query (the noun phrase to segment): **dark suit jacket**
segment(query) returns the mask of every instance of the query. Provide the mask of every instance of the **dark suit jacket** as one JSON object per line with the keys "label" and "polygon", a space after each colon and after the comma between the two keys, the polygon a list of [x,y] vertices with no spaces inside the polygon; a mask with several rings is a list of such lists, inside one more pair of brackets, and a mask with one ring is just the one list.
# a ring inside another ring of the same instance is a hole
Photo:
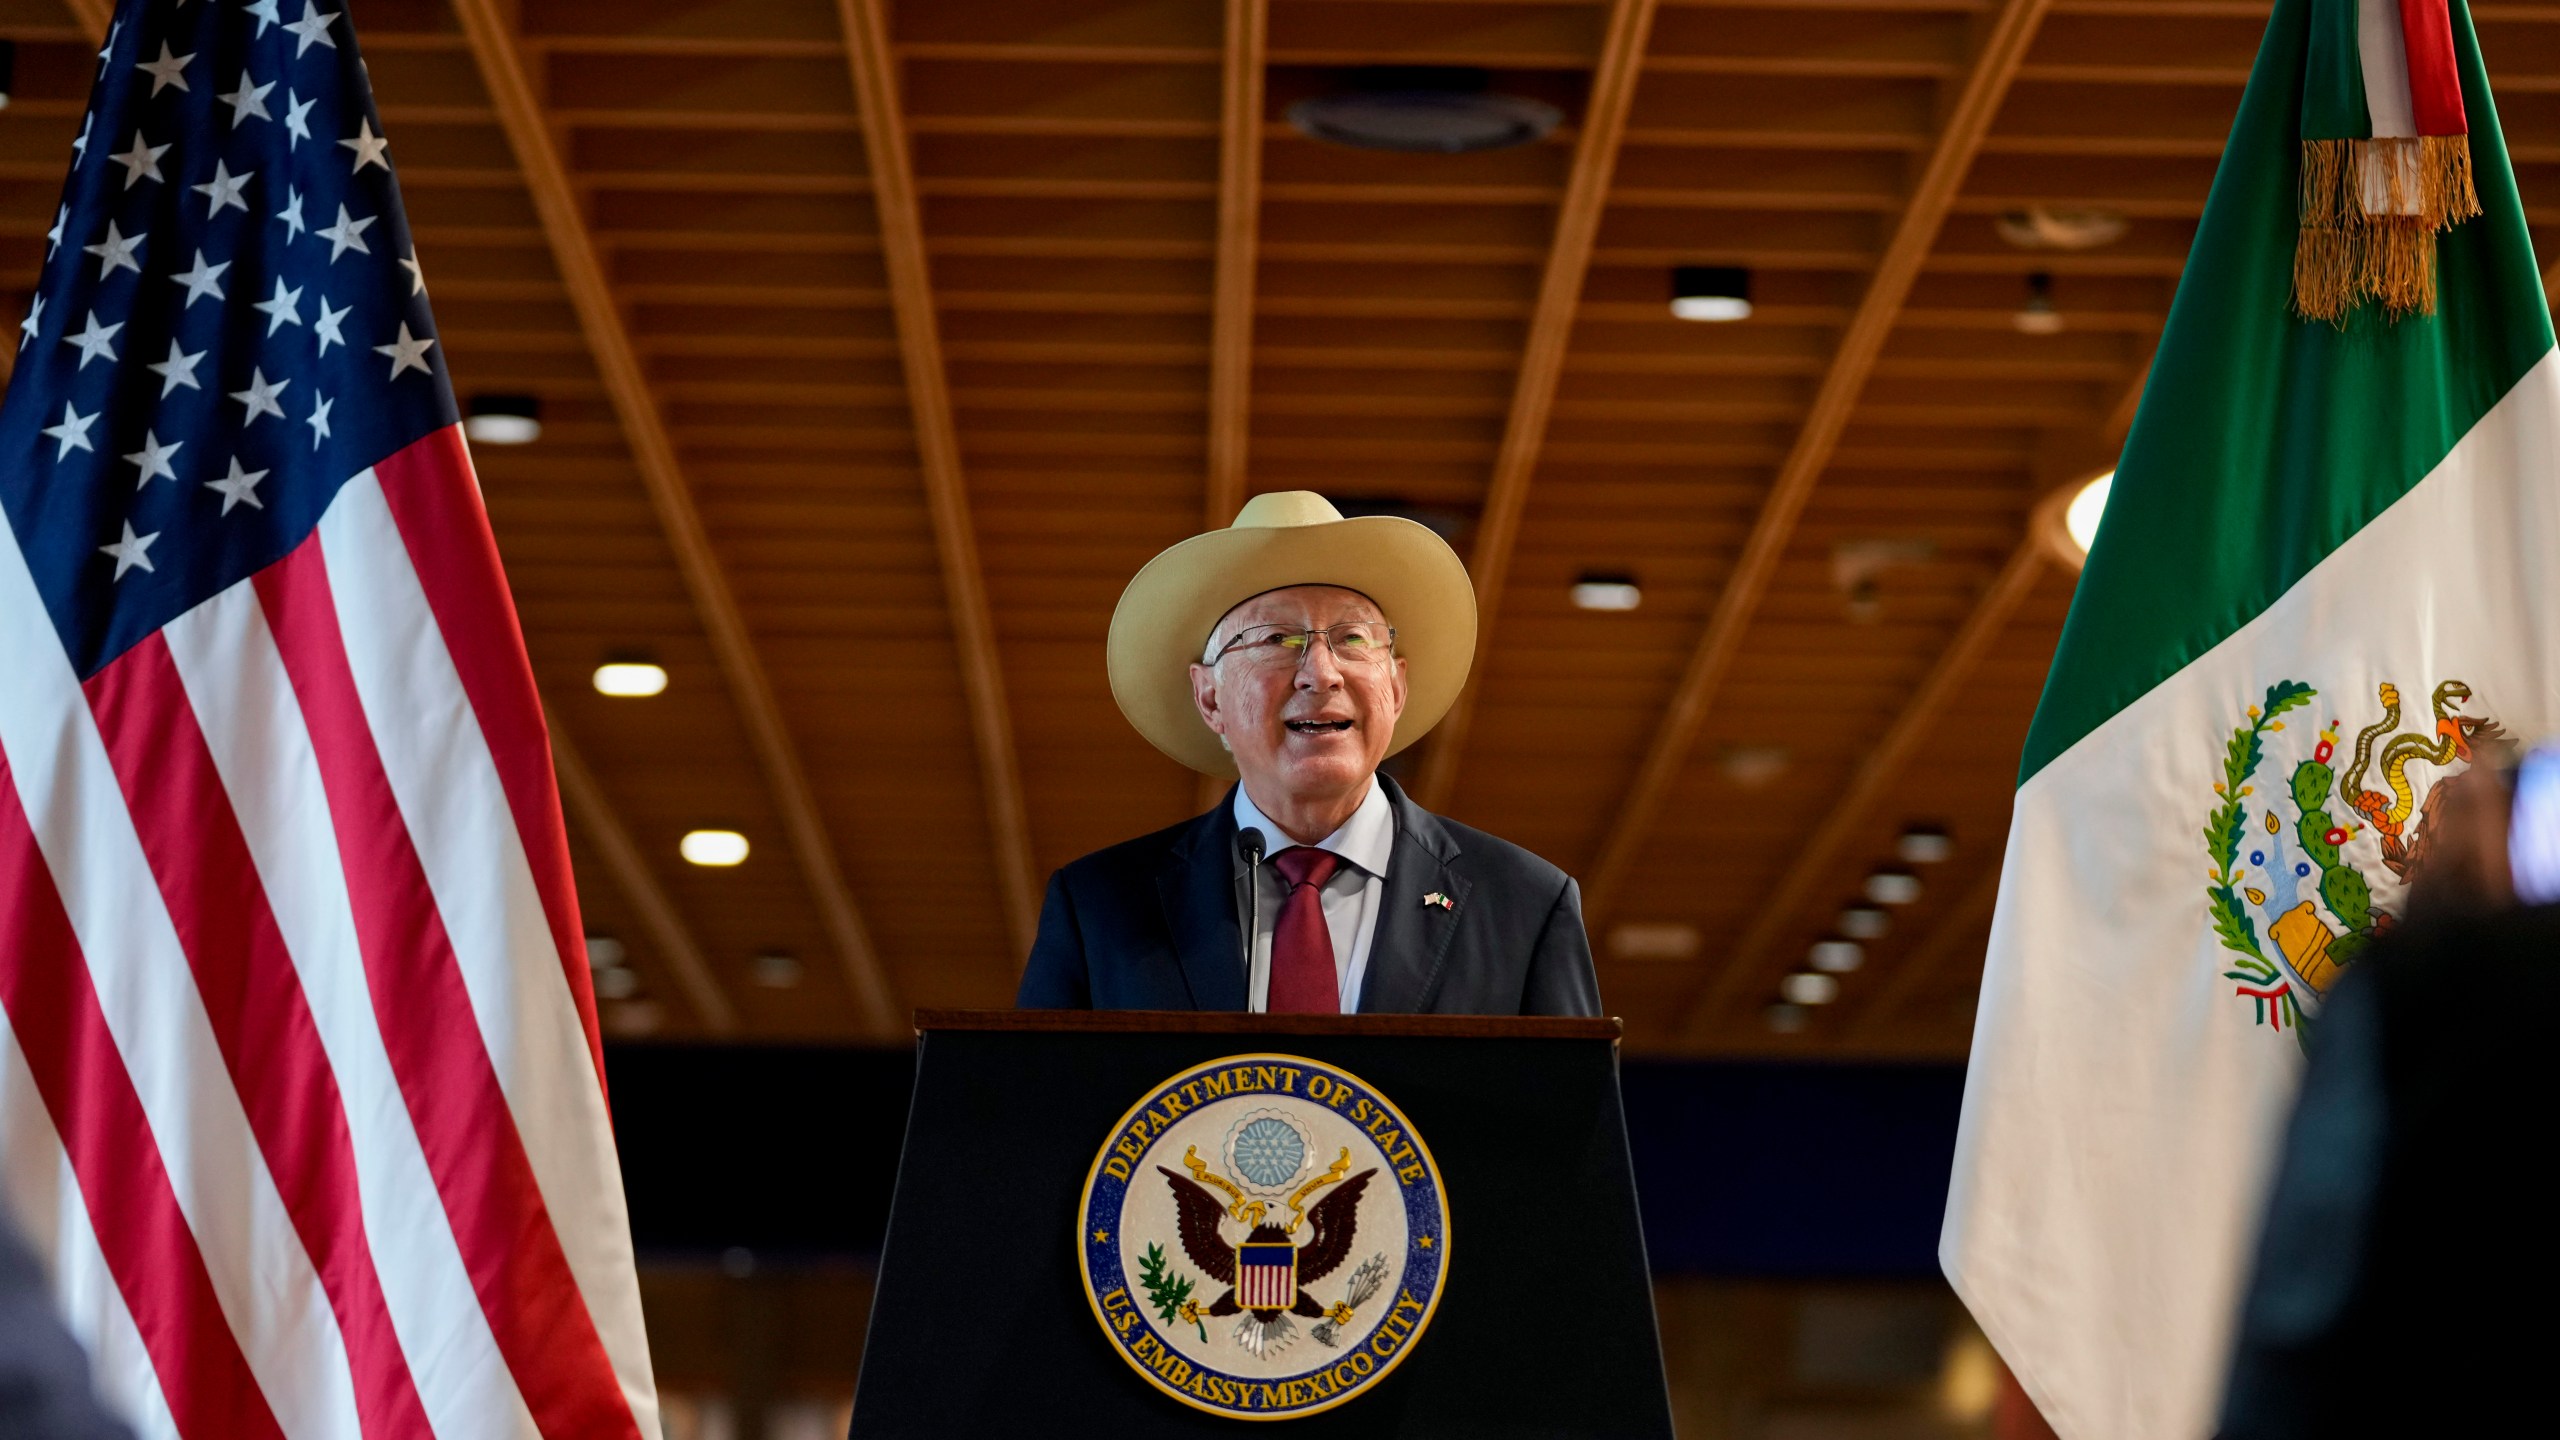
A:
{"label": "dark suit jacket", "polygon": [[[1597,1015],[1600,1003],[1576,883],[1558,868],[1515,845],[1428,813],[1381,775],[1398,823],[1358,1008],[1363,1013]],[[1177,826],[1088,855],[1054,873],[1016,1003],[1023,1008],[1244,1010],[1249,996],[1242,942],[1243,867],[1236,855],[1232,792],[1216,809]],[[1452,898],[1451,909],[1423,902],[1433,892]]]}

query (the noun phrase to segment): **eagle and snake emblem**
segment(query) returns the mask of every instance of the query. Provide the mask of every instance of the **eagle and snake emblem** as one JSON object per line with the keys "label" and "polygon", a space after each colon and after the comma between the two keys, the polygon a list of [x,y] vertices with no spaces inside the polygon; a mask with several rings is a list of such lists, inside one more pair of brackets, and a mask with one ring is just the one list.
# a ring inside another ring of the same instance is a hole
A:
{"label": "eagle and snake emblem", "polygon": [[2400,892],[2421,869],[2442,827],[2447,800],[2472,784],[2477,761],[2511,756],[2513,744],[2501,724],[2465,709],[2475,700],[2470,684],[2454,678],[2436,685],[2430,696],[2431,728],[2403,731],[2403,696],[2396,684],[2382,680],[2373,692],[2382,715],[2355,732],[2350,755],[2340,757],[2344,722],[2335,718],[2318,731],[2310,750],[2261,797],[2256,781],[2270,746],[2285,745],[2286,716],[2310,708],[2321,692],[2290,678],[2271,685],[2224,746],[2223,776],[2204,833],[2209,857],[2207,912],[2231,967],[2222,973],[2253,1006],[2256,1024],[2299,1032],[2343,969],[2397,921]]}

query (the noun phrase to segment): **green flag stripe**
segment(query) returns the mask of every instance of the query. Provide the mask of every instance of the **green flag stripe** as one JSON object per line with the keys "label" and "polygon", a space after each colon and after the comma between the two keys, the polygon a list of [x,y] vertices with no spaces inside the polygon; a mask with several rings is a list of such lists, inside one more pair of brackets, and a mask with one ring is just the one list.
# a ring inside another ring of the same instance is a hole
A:
{"label": "green flag stripe", "polygon": [[2082,577],[2021,761],[2021,784],[2105,720],[2257,616],[2334,549],[2415,486],[2553,344],[2552,322],[2466,7],[2451,7],[2481,215],[2439,236],[2439,310],[2392,324],[2365,308],[2339,327],[2296,319],[2290,310],[2302,107],[2314,0],[2279,0],[2222,159],[2113,488],[2101,534]]}
{"label": "green flag stripe", "polygon": [[2370,138],[2371,127],[2361,67],[2358,0],[2312,0],[2299,134],[2301,140]]}

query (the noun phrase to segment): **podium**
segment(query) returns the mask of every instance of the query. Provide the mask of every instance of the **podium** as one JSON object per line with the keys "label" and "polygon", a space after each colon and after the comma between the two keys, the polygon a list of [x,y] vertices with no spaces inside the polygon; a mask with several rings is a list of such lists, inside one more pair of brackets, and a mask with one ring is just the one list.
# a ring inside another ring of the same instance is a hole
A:
{"label": "podium", "polygon": [[[1236,1436],[1265,1419],[1287,1437],[1669,1437],[1673,1432],[1618,1086],[1615,1019],[1216,1014],[1210,1012],[918,1011],[918,1071],[851,1422],[855,1439],[979,1434]],[[1136,1234],[1113,1236],[1113,1216],[1169,1215],[1140,1261]],[[1383,1285],[1349,1265],[1355,1253],[1382,1270],[1393,1252],[1411,1259]],[[1284,1385],[1251,1383],[1252,1375],[1317,1366]],[[1300,1287],[1262,1261],[1288,1261],[1294,1243]]]}

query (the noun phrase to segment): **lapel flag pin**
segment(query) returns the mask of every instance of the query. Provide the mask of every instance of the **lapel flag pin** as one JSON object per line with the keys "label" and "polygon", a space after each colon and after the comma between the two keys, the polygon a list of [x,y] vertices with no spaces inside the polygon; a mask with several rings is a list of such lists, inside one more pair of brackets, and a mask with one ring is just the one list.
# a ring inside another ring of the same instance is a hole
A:
{"label": "lapel flag pin", "polygon": [[1454,899],[1440,892],[1432,892],[1423,897],[1422,904],[1428,907],[1436,907],[1446,911],[1454,910]]}

